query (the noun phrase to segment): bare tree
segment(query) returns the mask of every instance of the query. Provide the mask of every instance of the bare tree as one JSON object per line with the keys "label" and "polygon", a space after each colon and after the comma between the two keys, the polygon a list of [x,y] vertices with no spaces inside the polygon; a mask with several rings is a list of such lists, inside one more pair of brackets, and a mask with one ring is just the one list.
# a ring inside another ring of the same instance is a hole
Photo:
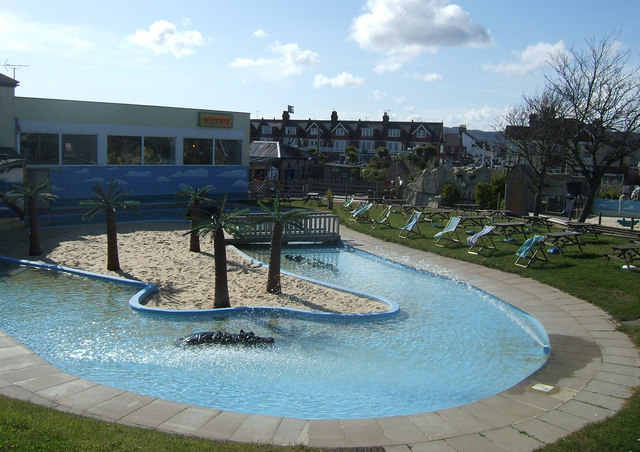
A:
{"label": "bare tree", "polygon": [[552,92],[546,91],[541,94],[530,96],[523,96],[523,104],[510,108],[500,120],[505,124],[500,126],[508,143],[511,144],[511,151],[519,163],[526,165],[525,182],[534,194],[534,201],[533,212],[536,216],[541,210],[542,192],[547,184],[549,169],[562,165],[564,158],[565,140],[562,131],[562,121],[561,100]]}
{"label": "bare tree", "polygon": [[582,52],[572,49],[568,52],[553,54],[550,63],[555,75],[547,78],[548,88],[562,100],[565,109],[563,125],[568,143],[568,163],[570,167],[584,176],[588,185],[588,191],[583,209],[577,221],[584,221],[592,210],[593,204],[604,174],[610,171],[612,166],[638,149],[640,142],[638,135],[640,127],[640,67],[628,67],[630,51],[623,52],[614,37],[609,36],[598,41],[594,39],[587,41],[588,48]]}

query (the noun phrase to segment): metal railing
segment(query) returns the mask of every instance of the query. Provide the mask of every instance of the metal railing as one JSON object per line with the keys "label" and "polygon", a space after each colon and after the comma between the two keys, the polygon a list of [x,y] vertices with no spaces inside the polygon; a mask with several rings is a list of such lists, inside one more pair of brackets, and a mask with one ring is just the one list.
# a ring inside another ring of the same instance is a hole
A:
{"label": "metal railing", "polygon": [[[297,226],[291,225],[285,225],[283,240],[284,243],[295,242],[310,242],[319,243],[330,242],[334,243],[340,241],[340,223],[338,215],[319,213],[315,213],[297,222]],[[234,243],[270,243],[273,226],[273,222],[266,214],[258,213],[253,213],[236,217],[234,228],[229,231],[234,237],[228,241]]]}

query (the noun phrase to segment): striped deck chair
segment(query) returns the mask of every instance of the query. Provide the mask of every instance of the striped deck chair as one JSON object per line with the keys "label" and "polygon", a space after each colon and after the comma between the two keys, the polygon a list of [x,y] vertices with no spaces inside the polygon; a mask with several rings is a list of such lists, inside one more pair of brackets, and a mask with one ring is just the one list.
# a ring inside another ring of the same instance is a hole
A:
{"label": "striped deck chair", "polygon": [[[516,253],[517,258],[515,262],[515,265],[526,268],[536,259],[543,261],[548,261],[547,257],[544,251],[544,243],[547,237],[543,235],[535,235],[525,241]],[[527,260],[526,264],[518,263],[522,260]],[[531,257],[527,256],[531,253]],[[543,257],[539,257],[540,253]]]}
{"label": "striped deck chair", "polygon": [[419,235],[422,235],[419,229],[419,222],[422,212],[415,210],[405,225],[399,228],[400,230],[398,237],[403,238],[407,238],[411,233],[415,233]]}
{"label": "striped deck chair", "polygon": [[[496,249],[496,247],[492,237],[495,226],[491,225],[485,225],[481,231],[467,238],[467,245],[469,245],[468,253],[473,254],[478,254],[485,248]],[[478,246],[477,250],[472,250],[477,246]]]}
{"label": "striped deck chair", "polygon": [[[458,233],[457,228],[461,220],[460,216],[456,217],[451,217],[443,230],[435,234],[433,237],[437,239],[435,244],[438,246],[444,247],[446,243],[451,242],[461,242]],[[447,242],[444,244],[438,243],[443,239]]]}
{"label": "striped deck chair", "polygon": [[392,227],[389,221],[389,217],[392,210],[393,205],[388,205],[377,219],[373,220],[372,229],[374,229],[379,225],[385,225],[391,227]]}
{"label": "striped deck chair", "polygon": [[352,211],[349,220],[358,222],[359,221],[371,221],[369,215],[369,211],[373,205],[370,201],[369,203],[365,203]]}
{"label": "striped deck chair", "polygon": [[341,207],[340,209],[342,210],[343,209],[350,208],[353,204],[355,200],[355,195],[352,195]]}

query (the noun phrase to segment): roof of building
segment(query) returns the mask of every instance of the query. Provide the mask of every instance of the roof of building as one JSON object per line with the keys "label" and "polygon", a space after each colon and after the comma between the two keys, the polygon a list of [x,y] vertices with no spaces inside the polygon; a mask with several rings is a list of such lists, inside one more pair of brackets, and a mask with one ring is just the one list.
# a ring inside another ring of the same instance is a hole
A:
{"label": "roof of building", "polygon": [[[301,120],[291,119],[288,114],[283,114],[283,118],[265,119],[254,119],[250,120],[252,131],[258,131],[261,126],[268,126],[272,128],[274,137],[285,136],[285,127],[296,127],[299,135],[302,135],[313,126],[318,127],[318,132],[322,135],[333,132],[338,127],[342,127],[350,134],[352,139],[362,138],[379,140],[386,136],[384,132],[388,129],[401,129],[401,138],[409,139],[418,129],[423,129],[432,137],[431,142],[444,142],[444,127],[442,122],[404,121],[392,121],[385,115],[381,121],[364,120],[341,120],[337,118],[337,113],[332,112],[333,120],[321,120],[313,119]],[[361,136],[361,129],[373,129],[373,136]],[[323,135],[319,138],[328,138]]]}
{"label": "roof of building", "polygon": [[307,159],[313,157],[310,153],[291,146],[271,141],[255,141],[250,143],[249,150],[249,155],[250,161],[261,161],[281,159]]}
{"label": "roof of building", "polygon": [[10,87],[14,87],[14,88],[19,85],[19,82],[10,77],[0,74],[0,86]]}

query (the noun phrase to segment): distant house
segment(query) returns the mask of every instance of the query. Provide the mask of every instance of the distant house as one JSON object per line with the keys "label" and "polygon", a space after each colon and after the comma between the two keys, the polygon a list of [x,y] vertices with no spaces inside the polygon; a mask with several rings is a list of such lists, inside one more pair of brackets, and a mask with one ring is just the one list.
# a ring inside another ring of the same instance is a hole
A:
{"label": "distant house", "polygon": [[292,119],[288,111],[283,111],[282,118],[270,120],[264,119],[251,119],[251,141],[275,141],[305,150],[315,149],[323,153],[328,161],[344,163],[345,158],[344,151],[349,146],[353,146],[358,152],[359,162],[366,163],[375,155],[377,149],[381,147],[387,148],[393,154],[406,152],[418,146],[434,145],[440,153],[444,151],[445,136],[443,122],[417,122],[391,121],[386,112],[380,121],[362,120],[340,120],[336,111],[332,112],[329,120],[320,120],[316,119],[300,120]]}

